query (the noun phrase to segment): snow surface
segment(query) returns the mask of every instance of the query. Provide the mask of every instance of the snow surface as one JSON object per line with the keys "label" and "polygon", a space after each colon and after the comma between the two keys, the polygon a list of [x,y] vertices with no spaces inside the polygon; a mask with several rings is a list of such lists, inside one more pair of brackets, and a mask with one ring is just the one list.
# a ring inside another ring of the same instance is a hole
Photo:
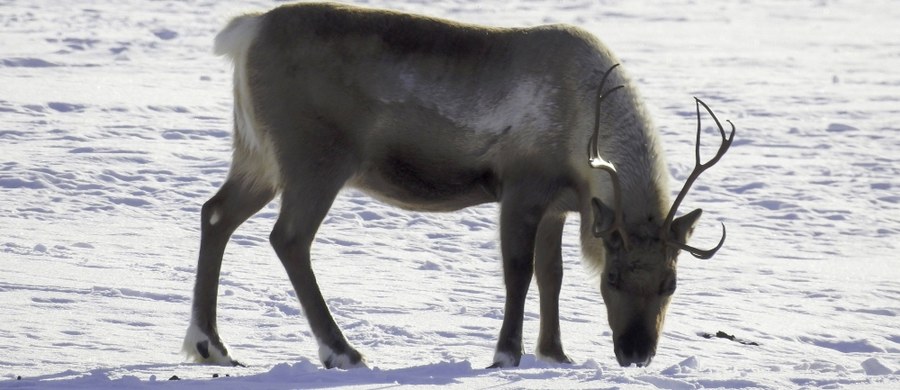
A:
{"label": "snow surface", "polygon": [[[716,241],[719,220],[729,226],[727,244],[712,261],[682,257],[679,284],[656,359],[648,368],[619,368],[615,361],[605,311],[596,283],[580,262],[576,215],[570,219],[564,244],[566,274],[561,301],[563,342],[575,365],[548,365],[533,358],[538,322],[536,292],[529,297],[525,325],[526,357],[517,369],[488,370],[501,321],[503,293],[494,204],[441,215],[403,212],[349,190],[337,200],[315,242],[314,265],[329,306],[351,342],[367,355],[371,370],[323,370],[316,359],[316,345],[283,270],[266,241],[278,207],[272,203],[236,233],[225,255],[218,312],[221,334],[247,369],[186,364],[179,351],[187,325],[198,244],[200,207],[224,179],[228,167],[231,121],[230,64],[210,54],[213,35],[236,13],[274,7],[273,2],[86,0],[76,2],[0,0],[0,388],[161,388],[318,388],[448,387],[467,388],[900,388],[900,272],[897,258],[900,221],[900,9],[894,0],[851,1],[825,0],[713,2],[674,0],[664,2],[513,0],[499,2],[375,0],[360,3],[491,25],[523,26],[562,22],[584,26],[611,46],[636,81],[663,134],[674,191],[693,165],[693,94],[704,99],[721,117],[734,120],[739,132],[731,152],[696,185],[684,208],[703,207],[706,212],[693,242],[700,247]],[[703,336],[721,331],[759,346]]]}

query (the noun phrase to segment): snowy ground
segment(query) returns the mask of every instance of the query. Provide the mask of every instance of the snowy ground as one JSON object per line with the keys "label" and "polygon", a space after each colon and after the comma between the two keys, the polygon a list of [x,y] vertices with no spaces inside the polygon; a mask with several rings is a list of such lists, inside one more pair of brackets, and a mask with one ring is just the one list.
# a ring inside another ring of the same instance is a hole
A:
{"label": "snowy ground", "polygon": [[[320,284],[339,325],[368,358],[372,370],[326,371],[317,363],[314,341],[286,277],[266,240],[278,208],[272,204],[237,232],[226,254],[219,307],[221,334],[248,369],[186,365],[178,351],[187,325],[199,232],[199,208],[226,176],[230,145],[230,65],[210,54],[212,37],[228,18],[242,11],[272,8],[269,2],[89,0],[75,2],[0,0],[0,388],[298,388],[426,386],[469,388],[674,388],[900,388],[900,141],[900,7],[893,0],[700,2],[680,0],[662,2],[511,0],[501,2],[385,0],[359,2],[491,25],[577,24],[593,32],[615,50],[637,82],[663,133],[675,190],[692,165],[693,94],[738,125],[737,141],[723,162],[703,176],[684,206],[707,210],[694,242],[702,247],[716,239],[718,219],[729,227],[727,246],[710,262],[683,257],[678,287],[657,357],[649,368],[621,368],[616,365],[600,293],[580,262],[575,215],[571,218],[564,245],[567,271],[561,305],[563,340],[575,366],[549,366],[527,355],[519,369],[488,370],[501,320],[503,292],[493,205],[440,215],[402,212],[350,191],[338,198],[312,249]],[[532,353],[538,325],[536,293],[531,295],[525,317],[526,350]],[[761,344],[755,347],[699,334],[719,331]],[[182,381],[160,383],[176,374]]]}

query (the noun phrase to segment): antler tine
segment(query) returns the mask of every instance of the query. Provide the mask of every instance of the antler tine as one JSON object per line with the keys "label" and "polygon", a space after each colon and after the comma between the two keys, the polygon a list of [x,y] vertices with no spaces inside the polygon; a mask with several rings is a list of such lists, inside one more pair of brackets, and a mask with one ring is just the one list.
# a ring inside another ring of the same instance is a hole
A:
{"label": "antler tine", "polygon": [[[695,166],[676,198],[662,227],[662,233],[665,238],[665,242],[669,245],[681,249],[686,250],[696,257],[703,259],[707,259],[711,257],[720,249],[724,242],[725,236],[725,228],[723,223],[723,234],[718,245],[714,248],[709,250],[701,250],[669,239],[668,234],[675,216],[680,205],[696,179],[706,170],[716,164],[727,151],[730,147],[733,141],[736,129],[733,123],[730,120],[726,122],[731,125],[731,133],[727,135],[724,128],[719,120],[712,110],[701,100],[695,97],[697,118],[697,130],[695,152]],[[714,157],[705,163],[701,163],[701,156],[700,154],[702,125],[701,127],[700,108],[701,104],[715,122],[722,138],[722,143]]]}
{"label": "antler tine", "polygon": [[598,88],[597,97],[597,102],[595,116],[595,125],[593,134],[589,141],[588,150],[589,159],[592,161],[592,167],[595,159],[605,162],[600,156],[597,143],[598,143],[600,120],[600,108],[605,98],[617,90],[623,88],[625,85],[620,85],[611,89],[608,93],[603,93],[603,89],[609,76],[613,70],[619,66],[619,64],[615,64],[605,71],[602,77],[601,82]]}
{"label": "antler tine", "polygon": [[726,236],[726,231],[724,223],[722,223],[723,232],[719,242],[716,247],[708,250],[703,250],[683,243],[672,241],[667,241],[667,245],[686,251],[692,254],[696,258],[705,260],[713,257],[719,249],[723,246]]}
{"label": "antler tine", "polygon": [[[603,76],[598,91],[594,133],[589,140],[588,149],[589,162],[592,168],[601,169],[607,172],[610,176],[613,186],[615,214],[615,221],[607,230],[598,230],[595,225],[593,234],[598,237],[612,233],[614,231],[618,231],[626,250],[629,248],[628,239],[624,226],[624,218],[622,206],[622,198],[621,185],[617,170],[613,164],[606,160],[600,155],[598,143],[602,102],[613,93],[618,90],[624,88],[624,85],[617,86],[604,93],[603,89],[610,74],[620,64],[615,64],[608,69]],[[597,202],[594,198],[593,202]]]}

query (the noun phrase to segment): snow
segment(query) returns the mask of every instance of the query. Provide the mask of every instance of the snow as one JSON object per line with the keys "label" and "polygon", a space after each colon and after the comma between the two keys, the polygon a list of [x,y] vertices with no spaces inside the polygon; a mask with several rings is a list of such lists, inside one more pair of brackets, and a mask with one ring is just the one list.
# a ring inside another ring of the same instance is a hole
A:
{"label": "snow", "polygon": [[[187,364],[179,349],[187,327],[199,234],[200,205],[214,193],[227,174],[231,133],[230,64],[211,54],[213,37],[232,15],[276,6],[269,2],[90,0],[63,3],[2,0],[0,20],[0,388],[160,388],[313,388],[451,387],[462,388],[900,388],[900,269],[897,258],[900,230],[900,32],[900,8],[891,0],[861,2],[834,0],[711,2],[676,0],[664,2],[512,0],[504,2],[388,0],[358,1],[365,4],[491,25],[524,26],[563,22],[589,29],[614,50],[634,79],[661,130],[675,190],[693,166],[693,95],[705,100],[722,119],[732,119],[739,129],[732,151],[696,184],[684,208],[705,208],[693,244],[704,248],[717,239],[719,220],[728,226],[728,241],[715,258],[704,262],[682,255],[679,284],[655,361],[647,368],[620,368],[615,360],[604,308],[594,279],[580,262],[576,215],[569,219],[563,248],[566,272],[561,302],[563,344],[575,365],[550,365],[532,355],[539,325],[536,288],[529,297],[524,328],[527,353],[518,369],[487,370],[502,317],[503,288],[498,253],[495,204],[444,214],[404,213],[351,190],[340,195],[319,233],[313,250],[314,266],[328,304],[351,343],[366,354],[369,368],[325,371],[317,361],[316,344],[284,272],[267,242],[278,207],[274,202],[237,230],[226,253],[220,289],[219,327],[234,356],[248,368]],[[721,331],[758,346],[703,335]]]}

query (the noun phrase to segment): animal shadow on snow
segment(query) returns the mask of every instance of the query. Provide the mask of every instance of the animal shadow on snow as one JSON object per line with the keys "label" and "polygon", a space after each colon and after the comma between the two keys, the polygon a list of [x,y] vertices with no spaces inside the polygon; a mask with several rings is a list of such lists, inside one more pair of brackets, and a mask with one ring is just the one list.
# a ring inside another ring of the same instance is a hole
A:
{"label": "animal shadow on snow", "polygon": [[456,362],[444,362],[393,369],[366,368],[349,370],[326,370],[316,363],[305,360],[294,364],[284,363],[274,366],[270,371],[245,378],[249,381],[260,380],[271,384],[282,383],[295,386],[300,383],[305,388],[327,388],[349,386],[382,384],[391,385],[446,385],[459,384],[461,378],[474,377],[485,374],[485,370],[474,369],[468,361]]}

